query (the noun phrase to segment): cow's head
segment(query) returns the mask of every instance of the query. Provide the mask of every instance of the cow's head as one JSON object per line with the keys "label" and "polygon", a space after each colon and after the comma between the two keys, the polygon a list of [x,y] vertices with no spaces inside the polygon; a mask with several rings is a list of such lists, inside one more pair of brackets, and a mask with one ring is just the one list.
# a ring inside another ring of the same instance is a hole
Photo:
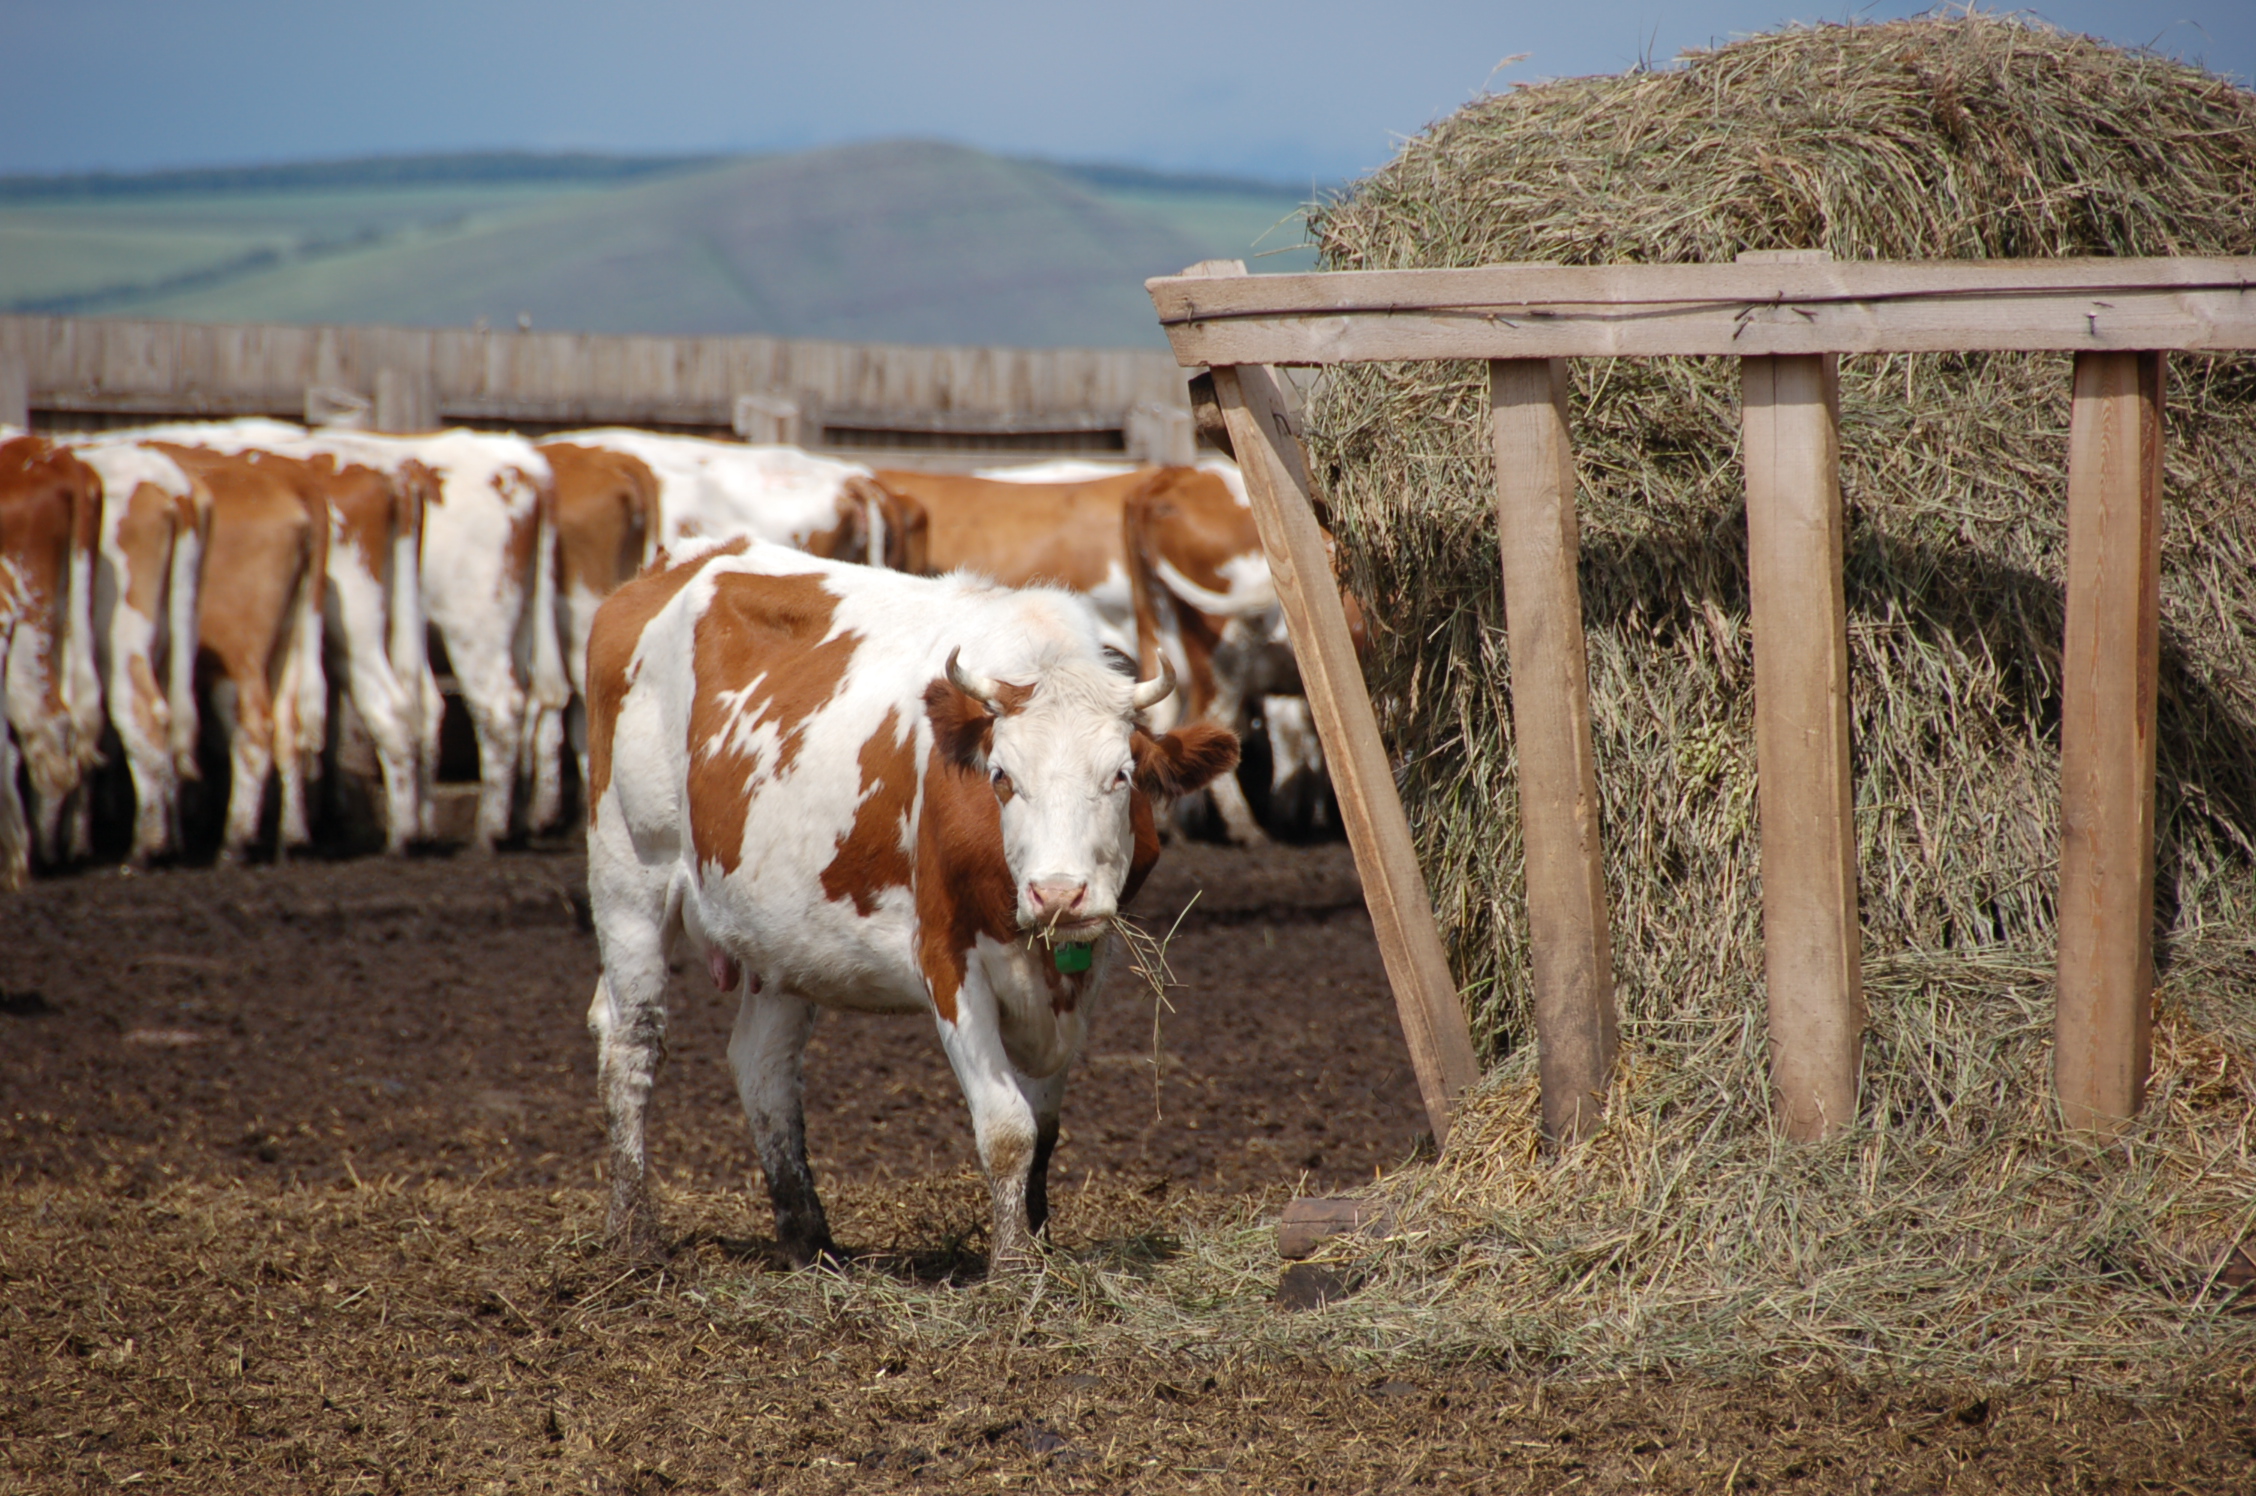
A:
{"label": "cow's head", "polygon": [[1171,670],[1139,683],[1089,660],[1059,660],[1028,682],[997,681],[963,667],[959,651],[950,654],[944,681],[934,681],[925,698],[941,756],[985,779],[998,804],[1004,855],[1015,892],[1018,927],[1074,942],[1095,939],[1116,910],[1134,858],[1135,805],[1139,797],[1172,798],[1202,786],[1236,765],[1239,744],[1228,730],[1203,722],[1155,738],[1138,727],[1137,714],[1164,699],[1175,688]]}

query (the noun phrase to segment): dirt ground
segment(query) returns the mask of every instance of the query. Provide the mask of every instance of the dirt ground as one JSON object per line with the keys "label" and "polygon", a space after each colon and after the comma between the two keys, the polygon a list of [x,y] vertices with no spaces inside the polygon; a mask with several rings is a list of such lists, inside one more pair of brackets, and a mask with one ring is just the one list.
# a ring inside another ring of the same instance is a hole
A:
{"label": "dirt ground", "polygon": [[[681,979],[651,1137],[675,1252],[663,1268],[629,1269],[602,1253],[592,1049],[581,1022],[596,970],[575,852],[554,847],[489,859],[364,860],[55,879],[0,908],[0,1490],[361,1491],[957,1490],[973,1485],[1068,1490],[2256,1491],[2256,1425],[2245,1388],[2186,1388],[2137,1406],[2067,1388],[2007,1396],[1798,1378],[1754,1385],[1661,1379],[1595,1385],[1468,1364],[1372,1369],[1231,1351],[1175,1359],[1106,1348],[1031,1305],[949,1332],[887,1316],[866,1291],[781,1269],[723,1052],[731,1011],[694,972]],[[1156,1087],[1151,998],[1117,980],[1069,1093],[1053,1194],[1059,1250],[1077,1262],[1165,1256],[1183,1232],[1368,1179],[1415,1156],[1424,1122],[1344,846],[1258,852],[1176,845],[1136,912],[1160,929],[1190,905],[1168,955],[1183,987],[1161,1025]],[[881,1278],[975,1296],[1021,1292],[981,1282],[985,1205],[962,1103],[928,1024],[826,1015],[808,1061],[809,1143],[839,1237]]]}

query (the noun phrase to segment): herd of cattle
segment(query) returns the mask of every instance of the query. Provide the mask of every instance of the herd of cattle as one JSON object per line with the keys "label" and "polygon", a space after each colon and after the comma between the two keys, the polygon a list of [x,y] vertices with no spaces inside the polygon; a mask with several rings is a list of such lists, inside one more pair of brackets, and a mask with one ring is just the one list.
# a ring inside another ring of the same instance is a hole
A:
{"label": "herd of cattle", "polygon": [[[224,723],[229,767],[220,855],[239,858],[259,840],[270,779],[279,787],[274,835],[282,848],[309,841],[308,781],[322,773],[333,699],[349,702],[374,752],[388,849],[435,837],[444,677],[451,677],[477,742],[476,847],[554,825],[564,813],[568,740],[586,786],[585,712],[590,627],[603,600],[663,554],[739,538],[786,545],[811,556],[932,576],[968,569],[1010,586],[1052,581],[1092,602],[1105,640],[1152,678],[1166,665],[1182,688],[1152,708],[1153,730],[1202,719],[1267,743],[1270,773],[1251,782],[1273,826],[1303,834],[1325,805],[1321,757],[1236,469],[1218,457],[1193,468],[1057,463],[964,476],[873,469],[796,450],[614,428],[539,439],[464,430],[401,437],[256,419],[153,427],[61,439],[0,431],[0,889],[22,885],[34,862],[59,867],[92,851],[94,769],[122,756],[134,802],[130,858],[141,862],[179,849],[183,782],[198,778],[202,722]],[[1232,840],[1258,840],[1263,829],[1238,779],[1222,774],[1206,792]]]}

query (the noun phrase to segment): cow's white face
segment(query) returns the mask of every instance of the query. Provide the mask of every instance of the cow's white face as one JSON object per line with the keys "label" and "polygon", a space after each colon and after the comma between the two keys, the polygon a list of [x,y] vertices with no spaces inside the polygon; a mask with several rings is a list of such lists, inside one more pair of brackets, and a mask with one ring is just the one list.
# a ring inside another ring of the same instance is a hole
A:
{"label": "cow's white face", "polygon": [[1133,847],[1131,809],[1136,767],[1132,744],[1131,681],[1097,667],[1070,661],[1047,670],[1021,706],[997,715],[983,768],[999,805],[1004,854],[1016,889],[1018,925],[1071,941],[1094,940],[1115,911],[1131,866]]}

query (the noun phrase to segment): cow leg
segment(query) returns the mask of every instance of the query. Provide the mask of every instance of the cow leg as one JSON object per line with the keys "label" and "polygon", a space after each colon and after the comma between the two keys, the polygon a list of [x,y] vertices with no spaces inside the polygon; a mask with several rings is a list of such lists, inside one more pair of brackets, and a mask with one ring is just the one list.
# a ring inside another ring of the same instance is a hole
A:
{"label": "cow leg", "polygon": [[663,1254],[658,1218],[648,1179],[645,1127],[649,1096],[665,1057],[665,1012],[662,963],[655,981],[645,975],[616,979],[609,966],[599,980],[588,1014],[588,1024],[597,1041],[599,1085],[607,1122],[611,1194],[606,1235],[613,1248],[633,1257],[655,1257]]}
{"label": "cow leg", "polygon": [[667,946],[676,917],[664,882],[639,865],[621,833],[614,820],[610,842],[591,836],[589,885],[603,969],[588,1012],[588,1025],[597,1042],[599,1091],[607,1120],[611,1197],[606,1234],[613,1248],[633,1257],[656,1257],[662,1250],[658,1216],[648,1177],[645,1124],[650,1093],[666,1055]]}
{"label": "cow leg", "polygon": [[229,733],[230,788],[221,855],[224,861],[240,861],[257,837],[266,783],[273,767],[275,723],[272,704],[263,671],[247,670],[234,676],[234,711]]}
{"label": "cow leg", "polygon": [[524,766],[531,785],[526,815],[527,832],[542,832],[561,820],[562,807],[561,752],[565,737],[563,715],[559,710],[536,709],[525,739],[528,763]]}
{"label": "cow leg", "polygon": [[728,1050],[742,1106],[752,1131],[774,1211],[778,1244],[796,1267],[838,1255],[806,1156],[803,1108],[803,1052],[814,1025],[814,1007],[790,992],[755,992],[746,983]]}
{"label": "cow leg", "polygon": [[[7,692],[0,688],[0,893],[25,887],[30,880],[29,859],[30,830],[18,789],[19,755],[9,721]],[[7,679],[9,635],[5,627],[0,625],[0,683]]]}
{"label": "cow leg", "polygon": [[956,995],[956,1020],[938,1019],[943,1045],[969,1106],[980,1160],[990,1188],[993,1215],[990,1273],[1026,1272],[1038,1264],[1039,1252],[1028,1219],[1028,1185],[1040,1141],[1041,1125],[1024,1080],[1009,1061],[1000,1034],[994,998],[974,965]]}
{"label": "cow leg", "polygon": [[1047,1176],[1059,1135],[1061,1109],[1068,1067],[1045,1079],[1020,1081],[1036,1117],[1036,1142],[1026,1188],[1026,1207],[1030,1233],[1038,1237],[1046,1237],[1046,1226],[1049,1215]]}
{"label": "cow leg", "polygon": [[168,705],[144,648],[118,652],[109,687],[112,720],[119,734],[135,793],[134,829],[130,860],[140,866],[170,847],[175,818],[176,791]]}
{"label": "cow leg", "polygon": [[[481,658],[492,653],[472,643],[457,651],[450,640],[450,656],[454,661],[478,743],[480,767],[480,799],[474,841],[475,850],[490,851],[509,836],[512,806],[525,713],[525,694],[514,680],[509,657]],[[462,663],[466,655],[474,660],[468,671]]]}
{"label": "cow leg", "polygon": [[1228,839],[1233,845],[1250,847],[1268,844],[1270,839],[1259,824],[1234,773],[1224,773],[1213,780],[1206,789],[1223,821]]}
{"label": "cow leg", "polygon": [[410,729],[411,707],[407,692],[393,674],[387,658],[360,639],[348,634],[350,652],[348,681],[352,699],[375,750],[384,790],[386,853],[400,855],[418,831],[418,778],[417,747]]}
{"label": "cow leg", "polygon": [[416,735],[416,778],[417,796],[416,837],[425,841],[435,840],[438,834],[436,801],[432,789],[438,782],[438,768],[445,697],[438,684],[436,673],[426,661],[420,672],[420,693],[421,706]]}

